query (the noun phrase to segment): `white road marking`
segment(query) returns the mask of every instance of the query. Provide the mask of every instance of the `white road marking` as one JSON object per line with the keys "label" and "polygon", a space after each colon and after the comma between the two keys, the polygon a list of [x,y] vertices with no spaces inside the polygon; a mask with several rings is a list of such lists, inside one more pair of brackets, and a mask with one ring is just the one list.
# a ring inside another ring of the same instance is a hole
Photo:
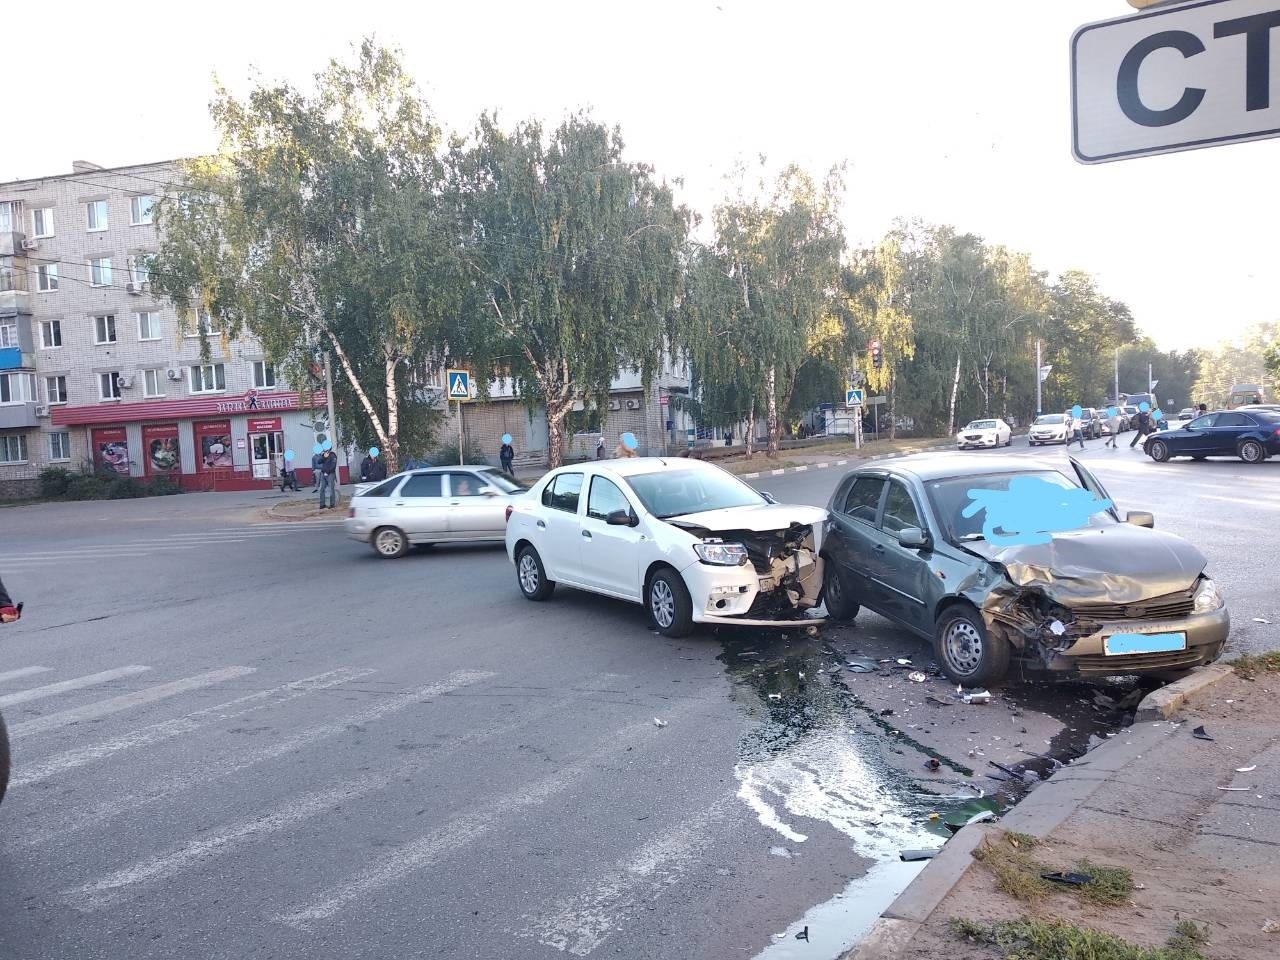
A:
{"label": "white road marking", "polygon": [[11,782],[14,788],[42,781],[70,770],[125,750],[150,745],[198,730],[201,726],[237,717],[253,711],[276,706],[320,690],[329,689],[376,672],[372,669],[341,668],[298,680],[190,713],[184,716],[151,724],[138,730],[96,745],[77,748],[22,767]]}
{"label": "white road marking", "polygon": [[[73,906],[85,912],[92,912],[109,906],[133,887],[171,877],[192,863],[207,857],[236,842],[262,835],[278,832],[390,783],[394,774],[362,777],[330,790],[302,796],[278,805],[269,812],[253,819],[230,826],[182,846],[166,854],[147,859],[66,893],[66,898]],[[396,774],[403,772],[398,766]]]}
{"label": "white road marking", "polygon": [[32,675],[51,671],[51,668],[40,666],[30,666],[2,673],[0,673],[0,682],[4,682],[10,680]]}
{"label": "white road marking", "polygon": [[240,666],[231,666],[137,691],[99,702],[40,717],[16,724],[9,729],[11,738],[22,737],[97,718],[239,677],[255,672],[255,668]]}
{"label": "white road marking", "polygon": [[[327,738],[349,731],[351,727],[365,724],[495,676],[493,672],[465,670],[451,674],[445,679],[397,696],[338,720],[306,729],[240,756],[210,755],[203,760],[196,773],[173,777],[151,786],[143,793],[113,797],[91,806],[78,806],[71,810],[69,818],[40,833],[28,831],[14,841],[20,846],[34,846],[110,820],[120,815],[175,796],[201,785],[241,772],[254,766],[289,754]],[[466,735],[453,744],[452,749],[482,737]],[[526,714],[513,726],[523,726],[528,718]]]}
{"label": "white road marking", "polygon": [[[394,885],[408,876],[452,854],[459,848],[475,841],[521,810],[540,804],[572,787],[599,763],[600,757],[616,750],[624,743],[631,745],[641,736],[652,732],[652,723],[648,719],[619,729],[591,754],[561,767],[553,774],[535,781],[520,790],[482,804],[472,811],[454,818],[439,829],[400,846],[348,880],[330,887],[312,901],[289,913],[273,917],[275,921],[304,930],[331,918],[348,905]],[[669,717],[685,711],[669,711]]]}
{"label": "white road marking", "polygon": [[62,681],[9,694],[0,697],[0,708],[12,706],[108,682],[125,677],[139,674],[148,671],[151,667],[140,665],[129,665],[99,673]]}
{"label": "white road marking", "polygon": [[701,812],[646,843],[585,893],[559,901],[548,916],[525,918],[526,925],[518,934],[575,956],[586,956],[603,944],[609,937],[638,907],[681,880],[685,870],[701,849],[711,842],[714,826],[723,821],[732,803],[731,798],[723,798]]}

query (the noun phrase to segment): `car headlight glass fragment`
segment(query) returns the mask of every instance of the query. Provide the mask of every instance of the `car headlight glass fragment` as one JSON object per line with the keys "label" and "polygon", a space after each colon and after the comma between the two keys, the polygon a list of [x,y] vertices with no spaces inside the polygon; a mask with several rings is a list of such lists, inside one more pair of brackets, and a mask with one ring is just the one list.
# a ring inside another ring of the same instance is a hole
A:
{"label": "car headlight glass fragment", "polygon": [[1221,608],[1224,604],[1223,597],[1219,592],[1215,583],[1212,579],[1205,577],[1200,580],[1193,599],[1193,613],[1207,613]]}
{"label": "car headlight glass fragment", "polygon": [[706,541],[694,544],[694,550],[702,562],[713,565],[726,566],[739,566],[747,563],[748,557],[746,547],[738,543],[728,543],[713,541]]}

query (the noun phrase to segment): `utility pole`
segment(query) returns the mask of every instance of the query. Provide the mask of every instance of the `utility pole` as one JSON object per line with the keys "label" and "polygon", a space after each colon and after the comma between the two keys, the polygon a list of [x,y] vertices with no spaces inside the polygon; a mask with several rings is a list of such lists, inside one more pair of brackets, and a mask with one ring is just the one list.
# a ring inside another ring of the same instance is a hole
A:
{"label": "utility pole", "polygon": [[329,424],[329,437],[336,455],[339,448],[334,403],[334,394],[330,355],[327,350],[324,354],[324,372],[328,420]]}
{"label": "utility pole", "polygon": [[1151,362],[1148,365],[1148,388],[1147,393],[1151,394],[1153,389],[1152,384],[1152,375],[1153,371]]}
{"label": "utility pole", "polygon": [[1116,347],[1114,357],[1114,395],[1113,400],[1115,404],[1120,405],[1119,379],[1118,372],[1118,358],[1119,348]]}
{"label": "utility pole", "polygon": [[1036,414],[1038,418],[1042,413],[1042,369],[1041,340],[1037,339],[1036,344],[1036,367],[1035,371],[1036,393]]}

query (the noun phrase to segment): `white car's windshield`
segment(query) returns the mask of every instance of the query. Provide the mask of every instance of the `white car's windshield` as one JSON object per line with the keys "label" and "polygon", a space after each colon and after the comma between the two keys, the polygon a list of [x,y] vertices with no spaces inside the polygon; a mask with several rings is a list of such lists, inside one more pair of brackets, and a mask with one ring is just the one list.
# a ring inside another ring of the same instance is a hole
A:
{"label": "white car's windshield", "polygon": [[660,519],[668,519],[698,512],[738,507],[763,505],[768,502],[747,484],[720,470],[663,470],[629,477],[627,482],[648,512]]}
{"label": "white car's windshield", "polygon": [[970,430],[981,430],[994,429],[997,423],[993,420],[980,420],[971,422],[967,425],[965,429]]}
{"label": "white car's windshield", "polygon": [[1065,415],[1059,414],[1052,414],[1038,417],[1034,422],[1035,425],[1062,425],[1065,421]]}
{"label": "white car's windshield", "polygon": [[[966,517],[962,514],[971,502],[970,489],[1007,490],[1012,479],[1021,476],[1033,476],[1068,489],[1076,489],[1079,485],[1063,474],[1052,470],[957,477],[927,482],[926,488],[935,512],[947,529],[948,538],[954,542],[984,539],[982,530],[985,519],[984,510],[979,510],[972,516]],[[1106,510],[1089,515],[1087,526],[1093,527],[1108,526],[1116,522]]]}

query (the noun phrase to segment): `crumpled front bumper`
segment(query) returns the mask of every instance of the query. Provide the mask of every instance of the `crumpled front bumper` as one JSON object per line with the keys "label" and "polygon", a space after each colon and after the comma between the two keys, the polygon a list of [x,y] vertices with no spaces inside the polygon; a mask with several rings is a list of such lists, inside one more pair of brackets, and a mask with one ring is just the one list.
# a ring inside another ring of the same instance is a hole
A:
{"label": "crumpled front bumper", "polygon": [[[1067,649],[1051,656],[1043,665],[1048,670],[1097,675],[1121,675],[1184,669],[1213,662],[1220,656],[1230,631],[1230,615],[1225,605],[1216,611],[1163,620],[1116,621],[1102,624],[1094,632],[1079,638]],[[1180,633],[1186,634],[1186,650],[1176,651],[1107,655],[1104,642],[1107,637],[1125,633],[1149,634]]]}
{"label": "crumpled front bumper", "polygon": [[771,606],[771,612],[785,607],[787,616],[761,614],[762,601],[787,588],[770,576],[760,574],[751,563],[733,567],[716,566],[695,562],[681,572],[691,595],[693,620],[699,623],[753,627],[794,627],[823,623],[823,618],[810,617],[809,612],[816,606],[822,583],[824,560],[815,554],[810,557],[806,555],[797,564],[796,570],[806,588],[799,602],[789,606],[783,597]]}

